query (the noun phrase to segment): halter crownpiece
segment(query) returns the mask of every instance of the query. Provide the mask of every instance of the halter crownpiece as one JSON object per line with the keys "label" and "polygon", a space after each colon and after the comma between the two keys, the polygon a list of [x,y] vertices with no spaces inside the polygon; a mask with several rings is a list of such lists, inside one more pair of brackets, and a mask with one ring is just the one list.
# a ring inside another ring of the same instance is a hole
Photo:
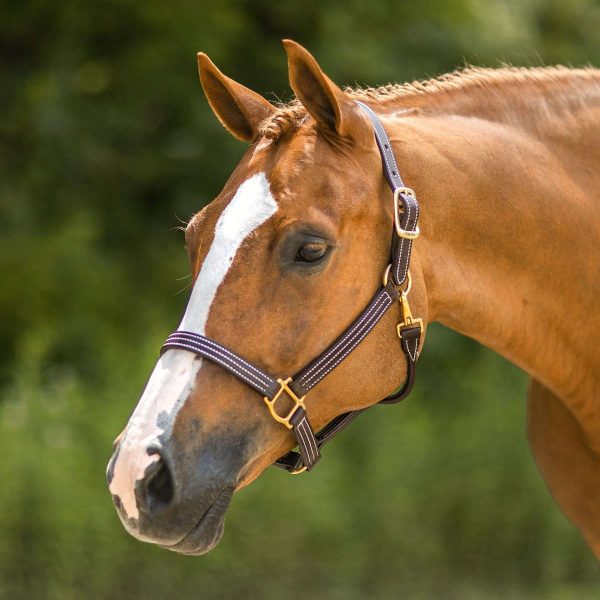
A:
{"label": "halter crownpiece", "polygon": [[[414,191],[402,182],[389,138],[377,115],[366,104],[356,101],[372,122],[376,141],[382,160],[384,173],[393,193],[394,217],[390,255],[391,261],[384,274],[382,286],[357,318],[328,348],[291,378],[275,378],[212,339],[192,332],[176,331],[168,337],[161,349],[161,354],[170,348],[187,350],[218,364],[263,396],[264,401],[272,418],[294,432],[299,451],[290,451],[273,464],[294,474],[312,469],[320,458],[320,448],[358,416],[364,409],[347,412],[336,417],[315,435],[311,427],[304,403],[305,395],[347,357],[377,324],[394,302],[399,300],[402,320],[396,327],[407,365],[407,377],[402,387],[378,403],[388,404],[400,401],[410,393],[414,384],[416,365],[423,328],[422,319],[413,318],[408,300],[411,284],[409,269],[412,243],[419,235],[418,221],[419,207]],[[278,403],[285,396],[294,404],[286,413],[279,412]]]}

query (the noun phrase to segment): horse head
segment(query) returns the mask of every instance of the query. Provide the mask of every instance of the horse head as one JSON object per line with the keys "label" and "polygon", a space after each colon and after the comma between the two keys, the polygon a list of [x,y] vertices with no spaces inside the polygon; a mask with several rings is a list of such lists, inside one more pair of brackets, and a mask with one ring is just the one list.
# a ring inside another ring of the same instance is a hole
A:
{"label": "horse head", "polygon": [[[222,74],[204,53],[197,55],[201,82],[213,112],[231,134],[250,145],[218,197],[191,219],[184,235],[193,277],[193,290],[179,329],[213,339],[229,349],[266,372],[285,379],[317,356],[355,319],[378,288],[389,260],[393,210],[371,122],[353,99],[325,75],[313,57],[300,45],[286,40],[290,80],[297,99],[285,107],[275,107],[263,97]],[[257,392],[215,362],[181,348],[168,348],[159,359],[133,415],[117,442],[108,469],[109,488],[124,526],[133,536],[179,552],[198,554],[209,551],[221,538],[225,513],[234,492],[254,480],[267,467],[297,444],[290,430],[274,420]],[[399,309],[395,305],[352,353],[316,385],[303,402],[313,428],[318,429],[342,413],[367,408],[394,390],[407,374],[396,331]],[[411,299],[423,317],[427,302],[417,256],[411,263],[413,289]]]}

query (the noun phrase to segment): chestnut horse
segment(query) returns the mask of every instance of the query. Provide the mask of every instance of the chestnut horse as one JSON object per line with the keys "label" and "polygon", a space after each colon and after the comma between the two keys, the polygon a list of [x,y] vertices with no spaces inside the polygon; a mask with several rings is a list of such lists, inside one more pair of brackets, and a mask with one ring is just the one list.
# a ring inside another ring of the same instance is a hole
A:
{"label": "chestnut horse", "polygon": [[[421,235],[413,247],[411,307],[425,323],[438,321],[496,351],[530,375],[528,431],[533,453],[555,499],[600,558],[600,368],[600,261],[600,72],[593,69],[535,68],[470,69],[422,83],[342,90],[325,75],[313,57],[298,44],[285,40],[291,85],[298,99],[280,108],[221,73],[204,53],[198,55],[201,82],[213,112],[230,133],[251,145],[218,197],[192,219],[186,230],[186,243],[194,279],[194,288],[180,328],[211,337],[268,372],[287,377],[327,347],[358,315],[378,287],[387,263],[393,210],[370,120],[355,102],[359,100],[376,112],[388,133],[403,176],[419,197]],[[246,485],[296,444],[291,432],[272,419],[258,394],[221,367],[181,348],[163,353],[127,426],[117,440],[108,471],[109,488],[125,528],[136,537],[183,553],[200,554],[213,548],[222,536],[224,516],[234,491]],[[317,430],[341,413],[368,407],[394,390],[407,374],[395,331],[401,309],[395,305],[345,361],[306,396],[306,411]]]}

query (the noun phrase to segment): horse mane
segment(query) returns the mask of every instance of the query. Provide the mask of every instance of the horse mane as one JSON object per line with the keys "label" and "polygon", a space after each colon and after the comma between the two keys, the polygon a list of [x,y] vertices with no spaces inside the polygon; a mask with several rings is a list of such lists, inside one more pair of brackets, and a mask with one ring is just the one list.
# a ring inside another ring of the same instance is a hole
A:
{"label": "horse mane", "polygon": [[[471,66],[436,77],[425,80],[399,84],[389,84],[377,87],[347,87],[343,90],[352,98],[363,101],[381,108],[432,108],[441,106],[450,111],[456,103],[451,101],[467,97],[472,97],[478,92],[494,91],[491,97],[497,101],[505,94],[514,96],[515,89],[522,97],[524,85],[544,91],[557,84],[567,84],[575,82],[595,82],[600,87],[600,71],[590,67],[575,69],[563,66],[539,67],[517,67],[487,68]],[[267,118],[259,127],[259,136],[276,142],[283,136],[300,128],[308,119],[308,113],[297,98],[288,102],[279,104],[275,113]],[[513,94],[508,94],[509,87]]]}

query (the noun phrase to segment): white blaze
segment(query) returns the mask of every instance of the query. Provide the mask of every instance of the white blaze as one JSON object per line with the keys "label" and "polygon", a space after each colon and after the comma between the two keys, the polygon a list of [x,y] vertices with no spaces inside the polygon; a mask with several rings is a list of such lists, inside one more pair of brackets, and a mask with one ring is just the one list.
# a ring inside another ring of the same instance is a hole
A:
{"label": "white blaze", "polygon": [[[119,496],[124,510],[129,518],[137,518],[139,514],[135,496],[135,483],[142,478],[148,466],[159,458],[157,454],[148,455],[147,448],[164,432],[171,429],[179,411],[192,390],[202,363],[193,353],[172,348],[161,356],[147,384],[143,394],[127,426],[114,467],[112,480],[109,487],[112,494]],[[242,183],[217,221],[213,241],[196,281],[184,316],[178,329],[195,332],[204,335],[210,308],[220,285],[225,278],[238,250],[245,239],[276,212],[277,204],[270,191],[269,183],[264,173],[260,172]]]}

